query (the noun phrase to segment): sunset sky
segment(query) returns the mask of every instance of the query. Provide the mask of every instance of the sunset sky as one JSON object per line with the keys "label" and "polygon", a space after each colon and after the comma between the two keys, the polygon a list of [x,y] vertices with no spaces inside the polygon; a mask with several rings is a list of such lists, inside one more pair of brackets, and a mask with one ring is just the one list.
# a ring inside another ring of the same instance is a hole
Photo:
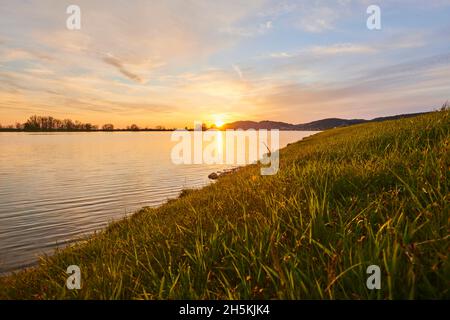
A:
{"label": "sunset sky", "polygon": [[[301,123],[328,117],[363,118],[431,110],[450,98],[450,0],[406,1],[395,0],[387,1],[343,0],[337,1],[230,0],[78,1],[18,1],[0,0],[0,125],[22,122],[34,114],[66,118],[97,124],[112,123],[119,127],[135,123],[141,126],[163,125],[169,127],[192,126],[194,121],[272,120]],[[81,7],[81,30],[67,30],[66,25],[66,9],[71,3]],[[374,3],[381,7],[382,30],[367,30],[367,7]]]}

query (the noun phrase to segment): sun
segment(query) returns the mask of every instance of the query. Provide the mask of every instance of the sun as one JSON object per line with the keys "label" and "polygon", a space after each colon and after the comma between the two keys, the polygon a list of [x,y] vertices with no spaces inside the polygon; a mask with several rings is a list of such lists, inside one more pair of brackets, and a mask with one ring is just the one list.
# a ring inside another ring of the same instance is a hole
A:
{"label": "sun", "polygon": [[218,128],[223,126],[224,125],[224,121],[220,119],[219,119],[215,121],[215,126],[218,127]]}
{"label": "sun", "polygon": [[212,114],[210,118],[212,121],[210,122],[214,124],[212,125],[217,128],[221,128],[222,127],[226,124],[226,120],[228,120],[228,116],[224,114]]}

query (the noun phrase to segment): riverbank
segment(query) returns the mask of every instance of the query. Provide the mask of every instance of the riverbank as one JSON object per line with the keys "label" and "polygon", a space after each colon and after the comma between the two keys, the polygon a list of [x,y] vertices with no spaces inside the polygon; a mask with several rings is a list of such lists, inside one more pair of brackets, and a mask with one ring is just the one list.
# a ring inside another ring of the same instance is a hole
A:
{"label": "riverbank", "polygon": [[[201,189],[183,192],[183,196],[158,208],[141,210],[132,216],[109,226],[107,230],[41,261],[39,267],[0,279],[0,298],[37,299],[71,298],[90,299],[247,299],[282,298],[286,299],[325,298],[369,299],[382,298],[449,298],[448,280],[450,276],[448,227],[449,197],[449,111],[441,111],[413,118],[359,125],[329,130],[290,145],[280,151],[280,171],[274,176],[260,176],[258,165],[247,166],[232,174],[221,177],[217,182]],[[81,290],[68,290],[65,285],[68,265],[79,265],[81,272]],[[366,270],[369,265],[379,265],[381,272],[381,290],[369,290],[366,286],[367,275]]]}

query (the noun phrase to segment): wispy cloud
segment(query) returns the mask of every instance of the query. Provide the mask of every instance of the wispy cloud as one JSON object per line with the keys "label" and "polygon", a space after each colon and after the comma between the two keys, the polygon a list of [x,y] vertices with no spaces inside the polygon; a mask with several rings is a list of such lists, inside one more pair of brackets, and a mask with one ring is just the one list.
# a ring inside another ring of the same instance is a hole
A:
{"label": "wispy cloud", "polygon": [[326,55],[349,54],[360,54],[373,53],[378,50],[372,46],[365,45],[361,45],[346,43],[341,44],[336,44],[329,46],[316,46],[311,49],[312,54]]}
{"label": "wispy cloud", "polygon": [[239,66],[234,64],[232,64],[232,67],[233,69],[242,81],[243,78],[243,74]]}
{"label": "wispy cloud", "polygon": [[144,81],[140,76],[131,72],[127,70],[122,61],[115,57],[111,55],[109,55],[105,57],[104,56],[103,61],[106,63],[115,67],[124,75],[128,78],[134,81],[141,83],[145,82]]}
{"label": "wispy cloud", "polygon": [[229,26],[220,29],[220,32],[234,36],[241,37],[251,37],[260,36],[265,34],[274,27],[273,22],[269,20],[258,24],[256,25],[243,27],[241,26]]}
{"label": "wispy cloud", "polygon": [[295,26],[305,31],[315,33],[319,33],[330,30],[334,29],[334,25],[339,16],[337,12],[332,8],[324,6],[320,7],[316,7],[309,10],[307,14],[303,15],[295,24]]}
{"label": "wispy cloud", "polygon": [[361,54],[369,54],[378,52],[381,49],[377,46],[373,46],[364,44],[342,43],[333,44],[324,46],[313,46],[306,48],[301,49],[288,52],[273,52],[266,55],[261,56],[261,58],[288,59],[299,57],[305,57],[312,56],[316,57],[325,56],[348,55]]}

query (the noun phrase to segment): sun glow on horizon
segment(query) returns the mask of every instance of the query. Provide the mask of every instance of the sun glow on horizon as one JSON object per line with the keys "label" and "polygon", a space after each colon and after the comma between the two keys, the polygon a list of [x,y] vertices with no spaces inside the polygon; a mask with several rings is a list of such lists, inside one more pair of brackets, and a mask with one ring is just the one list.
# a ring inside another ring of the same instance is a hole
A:
{"label": "sun glow on horizon", "polygon": [[225,118],[229,118],[225,115],[221,114],[217,114],[213,115],[214,122],[213,120],[215,127],[219,128],[223,126],[226,123]]}
{"label": "sun glow on horizon", "polygon": [[222,120],[216,120],[215,123],[216,127],[222,127],[224,125],[224,121]]}

